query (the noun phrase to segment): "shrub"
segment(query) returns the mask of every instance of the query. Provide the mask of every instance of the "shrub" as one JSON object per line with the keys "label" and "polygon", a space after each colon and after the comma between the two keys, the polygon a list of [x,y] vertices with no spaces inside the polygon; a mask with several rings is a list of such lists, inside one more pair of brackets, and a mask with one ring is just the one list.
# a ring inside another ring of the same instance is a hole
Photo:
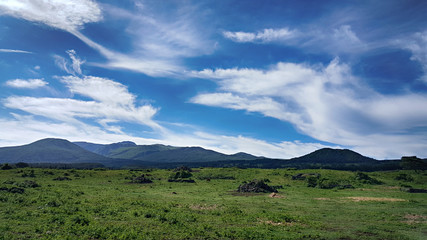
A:
{"label": "shrub", "polygon": [[33,188],[40,187],[40,185],[34,181],[28,180],[27,180],[22,183],[18,184],[19,187],[28,188]]}
{"label": "shrub", "polygon": [[142,175],[137,177],[133,179],[132,179],[131,183],[139,183],[143,184],[148,183],[152,183],[153,181],[145,175],[143,173]]}
{"label": "shrub", "polygon": [[12,193],[17,193],[21,194],[25,192],[26,191],[22,188],[14,187],[10,188],[4,187],[0,187],[0,191],[4,191]]}
{"label": "shrub", "polygon": [[9,170],[14,168],[7,163],[1,166],[1,170]]}
{"label": "shrub", "polygon": [[53,179],[53,180],[58,181],[62,181],[67,180],[68,181],[73,180],[65,176],[63,177],[58,177]]}
{"label": "shrub", "polygon": [[20,176],[23,177],[36,177],[34,171],[35,170],[30,170],[29,172],[25,172]]}
{"label": "shrub", "polygon": [[382,182],[374,178],[373,178],[366,174],[361,172],[356,172],[355,176],[355,180],[359,181],[360,182],[365,184],[369,184],[373,185],[382,184]]}
{"label": "shrub", "polygon": [[76,225],[80,225],[82,226],[89,225],[90,221],[87,217],[80,215],[78,215],[72,218],[72,222]]}
{"label": "shrub", "polygon": [[292,180],[304,180],[309,177],[313,177],[318,179],[319,178],[321,177],[321,174],[317,173],[300,173],[292,176]]}
{"label": "shrub", "polygon": [[188,182],[193,183],[196,182],[192,179],[188,179],[193,176],[192,175],[191,172],[190,172],[186,170],[181,170],[175,173],[174,173],[169,177],[168,182]]}
{"label": "shrub", "polygon": [[190,168],[186,166],[181,166],[176,168],[172,171],[176,172],[185,171],[192,172],[194,171]]}
{"label": "shrub", "polygon": [[412,176],[404,173],[402,173],[395,177],[395,180],[400,180],[410,182],[411,182],[415,179]]}

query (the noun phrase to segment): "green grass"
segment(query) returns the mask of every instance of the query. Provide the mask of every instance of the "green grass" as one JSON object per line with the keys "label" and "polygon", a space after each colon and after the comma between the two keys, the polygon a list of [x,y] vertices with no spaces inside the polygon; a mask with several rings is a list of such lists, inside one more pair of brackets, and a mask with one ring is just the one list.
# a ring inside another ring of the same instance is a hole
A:
{"label": "green grass", "polygon": [[[109,170],[103,171],[85,170],[17,169],[0,171],[0,187],[6,188],[19,187],[26,189],[23,194],[0,191],[0,239],[266,239],[427,239],[427,198],[425,193],[409,193],[401,190],[400,186],[427,189],[427,173],[410,171],[372,172],[367,175],[383,183],[374,185],[357,180],[354,172],[327,170],[248,169],[226,168],[204,168],[191,173],[196,183],[167,182],[173,171],[165,170],[140,171],[118,170]],[[235,191],[242,182],[254,179],[269,179],[268,185],[283,186],[275,199],[266,194],[237,194]],[[307,187],[307,180],[292,180],[292,176],[298,173],[319,173],[322,179],[354,185],[352,189],[323,189],[319,187]],[[149,174],[154,181],[150,184],[142,184],[130,183],[131,179],[142,174]],[[73,180],[56,181],[52,179],[65,176]],[[401,180],[400,173],[413,177]],[[27,181],[33,181],[41,186],[35,187]]]}

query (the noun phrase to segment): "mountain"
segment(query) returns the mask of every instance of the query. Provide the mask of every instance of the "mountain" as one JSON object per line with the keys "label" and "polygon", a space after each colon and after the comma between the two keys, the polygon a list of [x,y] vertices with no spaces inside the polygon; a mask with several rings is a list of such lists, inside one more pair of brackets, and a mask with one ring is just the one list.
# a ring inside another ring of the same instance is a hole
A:
{"label": "mountain", "polygon": [[72,143],[66,140],[50,138],[40,140],[30,144],[21,146],[0,148],[0,163],[11,163],[24,162],[39,166],[49,166],[54,167],[59,164],[66,165],[70,167],[90,167],[88,163],[96,167],[100,165],[113,168],[145,168],[149,167],[168,168],[185,165],[191,167],[230,167],[253,168],[325,168],[329,169],[371,171],[401,169],[401,160],[389,161],[378,161],[347,149],[334,149],[326,148],[318,150],[303,156],[287,160],[258,157],[242,152],[230,155],[225,154],[199,147],[177,147],[158,144],[152,145],[137,145],[132,142],[122,142],[110,144],[97,144],[85,142]]}
{"label": "mountain", "polygon": [[19,162],[34,163],[99,163],[109,159],[105,157],[86,150],[66,140],[51,138],[50,138],[37,141],[27,145],[12,147],[6,147],[0,148],[0,163],[15,163]]}
{"label": "mountain", "polygon": [[98,144],[86,142],[72,142],[75,144],[91,152],[105,156],[109,156],[108,155],[115,150],[120,148],[133,147],[137,146],[134,142],[128,141],[124,141],[122,142],[115,143],[109,144]]}
{"label": "mountain", "polygon": [[205,162],[212,161],[235,160],[254,160],[259,158],[246,153],[240,153],[229,155],[206,149],[199,147],[176,147],[159,144],[149,145],[137,145],[131,142],[124,142],[105,145],[82,142],[76,142],[74,143],[88,150],[106,157],[118,159],[139,160],[139,161],[163,163],[182,162]]}
{"label": "mountain", "polygon": [[373,163],[377,162],[377,160],[364,156],[356,152],[346,149],[338,149],[324,148],[315,151],[306,155],[299,157],[290,159],[290,161],[301,163],[324,164],[366,164]]}

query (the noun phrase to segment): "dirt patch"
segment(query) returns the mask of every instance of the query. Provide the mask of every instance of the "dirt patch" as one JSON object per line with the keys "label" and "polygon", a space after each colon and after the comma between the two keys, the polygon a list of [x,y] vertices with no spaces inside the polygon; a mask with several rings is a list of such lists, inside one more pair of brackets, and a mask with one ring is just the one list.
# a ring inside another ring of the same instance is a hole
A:
{"label": "dirt patch", "polygon": [[192,205],[191,204],[190,209],[195,210],[214,210],[218,208],[219,207],[215,204],[216,205],[205,205],[195,204],[197,205]]}
{"label": "dirt patch", "polygon": [[399,190],[401,188],[398,186],[387,186],[383,188],[386,189],[395,189]]}
{"label": "dirt patch", "polygon": [[404,223],[411,224],[423,223],[427,222],[427,216],[420,215],[414,214],[407,214],[404,216],[405,220]]}
{"label": "dirt patch", "polygon": [[355,202],[366,201],[371,201],[388,202],[403,202],[408,201],[408,200],[396,198],[386,198],[368,197],[345,197],[342,199],[347,199],[351,200]]}
{"label": "dirt patch", "polygon": [[313,198],[316,200],[323,201],[327,201],[332,199],[329,198]]}
{"label": "dirt patch", "polygon": [[266,224],[274,226],[293,226],[297,224],[294,222],[277,222],[269,220],[265,220],[259,219],[259,223],[264,224]]}
{"label": "dirt patch", "polygon": [[260,196],[264,195],[264,193],[248,192],[243,192],[229,191],[232,196],[243,196],[247,197],[254,196]]}
{"label": "dirt patch", "polygon": [[285,197],[281,195],[274,192],[270,194],[269,193],[269,197],[274,198],[283,198]]}

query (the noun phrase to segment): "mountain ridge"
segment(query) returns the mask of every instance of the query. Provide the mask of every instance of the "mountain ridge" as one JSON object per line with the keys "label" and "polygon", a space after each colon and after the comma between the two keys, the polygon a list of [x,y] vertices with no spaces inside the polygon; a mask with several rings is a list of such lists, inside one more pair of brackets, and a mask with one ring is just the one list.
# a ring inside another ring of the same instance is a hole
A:
{"label": "mountain ridge", "polygon": [[103,162],[109,159],[105,157],[86,150],[64,139],[50,138],[42,139],[29,144],[18,146],[0,148],[0,162],[16,163],[19,162],[35,163],[44,162],[69,163],[86,162],[86,163]]}
{"label": "mountain ridge", "polygon": [[356,152],[346,149],[341,149],[323,148],[302,156],[289,159],[274,159],[262,157],[258,157],[242,152],[228,155],[200,147],[177,147],[159,144],[147,145],[138,145],[128,141],[109,144],[100,144],[85,142],[71,142],[63,139],[47,138],[26,145],[11,147],[4,147],[0,148],[0,163],[15,163],[19,162],[36,163],[64,163],[68,164],[83,163],[100,163],[107,167],[117,168],[154,167],[167,168],[180,165],[185,165],[197,167],[225,167],[280,168],[288,167],[305,168],[325,168],[340,169],[344,168],[350,170],[365,169],[370,166],[378,166],[382,168],[388,164],[387,168],[392,169],[399,165],[399,161],[379,161],[362,155]]}

